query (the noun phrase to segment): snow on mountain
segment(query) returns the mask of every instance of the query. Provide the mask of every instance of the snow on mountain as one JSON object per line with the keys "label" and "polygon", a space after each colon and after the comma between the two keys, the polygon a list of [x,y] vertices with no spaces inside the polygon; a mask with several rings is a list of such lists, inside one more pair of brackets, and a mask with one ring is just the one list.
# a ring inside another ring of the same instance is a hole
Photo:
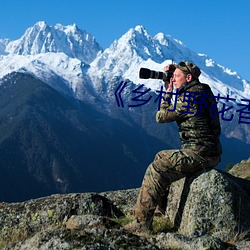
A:
{"label": "snow on mountain", "polygon": [[162,33],[159,33],[153,37],[149,35],[143,26],[137,26],[133,29],[131,29],[118,40],[116,41],[93,61],[90,65],[91,66],[88,72],[96,88],[100,92],[104,90],[103,85],[103,81],[109,81],[115,76],[121,75],[124,79],[128,79],[132,81],[136,84],[143,84],[154,91],[159,89],[162,84],[162,80],[142,79],[139,78],[139,69],[142,67],[150,68],[151,70],[162,71],[165,66],[172,62],[177,63],[181,61],[189,61],[193,62],[201,68],[202,72],[200,79],[203,82],[210,84],[215,94],[221,93],[223,95],[229,95],[238,101],[242,98],[250,98],[250,83],[240,77],[237,73],[217,64],[207,56],[203,54],[197,54],[186,47],[183,42],[180,41]]}
{"label": "snow on mountain", "polygon": [[63,53],[57,53],[50,52],[46,53],[42,53],[35,55],[9,55],[0,57],[0,67],[5,70],[0,72],[0,78],[10,73],[15,71],[20,72],[25,72],[33,75],[37,78],[45,82],[49,85],[61,92],[71,95],[78,99],[83,99],[87,102],[93,98],[97,95],[91,83],[85,73],[86,70],[89,66],[78,59],[69,57]]}
{"label": "snow on mountain", "polygon": [[[59,90],[70,91],[79,99],[90,99],[94,100],[98,95],[105,99],[106,105],[111,99],[114,100],[114,90],[118,84],[116,79],[128,79],[136,84],[143,84],[154,91],[158,90],[162,84],[162,80],[142,79],[139,78],[139,68],[145,67],[158,71],[162,71],[165,65],[173,62],[178,63],[185,60],[193,62],[201,68],[202,72],[200,79],[203,82],[210,84],[215,94],[229,95],[239,101],[243,98],[250,99],[250,83],[240,77],[237,73],[217,64],[210,58],[206,55],[197,53],[187,48],[183,42],[162,33],[158,33],[153,38],[149,35],[144,27],[139,25],[131,29],[120,38],[114,41],[104,52],[92,36],[84,31],[79,29],[76,25],[63,26],[59,23],[54,26],[49,26],[44,22],[38,22],[32,27],[27,29],[24,35],[16,41],[0,40],[0,65],[1,67],[0,78],[13,71],[23,71],[31,73]],[[58,83],[59,78],[63,83]]]}
{"label": "snow on mountain", "polygon": [[8,54],[5,52],[6,48],[6,46],[9,42],[9,39],[0,39],[0,55],[4,55]]}
{"label": "snow on mountain", "polygon": [[[171,63],[178,63],[185,60],[193,62],[199,66],[202,72],[199,80],[210,85],[215,95],[228,96],[237,100],[232,105],[236,107],[242,98],[250,100],[250,83],[231,70],[218,64],[206,55],[197,53],[187,48],[184,43],[168,35],[159,32],[153,37],[149,35],[143,26],[137,26],[131,29],[121,37],[113,42],[110,47],[103,51],[91,35],[78,29],[76,25],[63,26],[59,24],[51,27],[44,22],[38,22],[33,27],[29,28],[21,38],[15,41],[4,39],[0,40],[0,78],[12,72],[26,72],[35,76],[57,90],[92,105],[98,110],[118,119],[123,119],[127,123],[132,121],[141,126],[151,135],[152,125],[144,121],[152,116],[148,113],[154,110],[154,103],[135,109],[126,106],[131,100],[133,90],[139,85],[144,84],[145,88],[149,88],[153,91],[158,91],[163,84],[162,80],[144,79],[139,79],[139,71],[142,66],[161,72],[165,66]],[[246,124],[244,128],[237,126],[237,118],[234,118],[235,123],[223,123],[224,129],[229,137],[245,139],[250,142],[250,132]],[[128,84],[122,93],[122,99],[127,108],[120,109],[116,102],[115,92],[122,80],[126,80]],[[230,109],[225,117],[230,117],[234,110]]]}
{"label": "snow on mountain", "polygon": [[97,56],[97,54],[102,52],[102,49],[96,41],[93,36],[84,31],[79,29],[75,24],[66,26],[58,24],[52,27],[43,22],[38,22],[32,27],[28,28],[20,39],[13,41],[6,39],[0,39],[0,65],[1,67],[0,78],[14,71],[30,73],[61,92],[69,94],[79,99],[85,99],[87,102],[91,99],[95,98],[96,94],[91,82],[88,78],[85,73],[89,63]]}
{"label": "snow on mountain", "polygon": [[[108,48],[93,61],[90,68],[88,72],[90,76],[101,77],[105,77],[106,79],[110,79],[115,76],[122,76],[126,78],[126,76],[130,76],[130,80],[134,81],[135,80],[132,76],[135,72],[138,76],[139,65],[143,64],[144,62],[153,58],[154,62],[159,63],[167,59],[160,50],[160,47],[155,42],[155,40],[150,37],[145,29],[141,26],[137,26],[133,29],[131,29],[118,40],[114,41],[109,48]],[[94,82],[96,80],[93,78]]]}
{"label": "snow on mountain", "polygon": [[40,53],[55,52],[55,53],[62,52],[69,56],[69,57],[76,58],[86,63],[90,63],[102,49],[99,45],[95,40],[93,36],[82,30],[77,27],[76,24],[67,26],[62,26],[61,24],[57,24],[52,27],[42,21],[37,23],[32,27],[28,28],[20,39],[13,41],[9,42],[6,47],[6,52],[10,54],[27,55],[35,55]]}

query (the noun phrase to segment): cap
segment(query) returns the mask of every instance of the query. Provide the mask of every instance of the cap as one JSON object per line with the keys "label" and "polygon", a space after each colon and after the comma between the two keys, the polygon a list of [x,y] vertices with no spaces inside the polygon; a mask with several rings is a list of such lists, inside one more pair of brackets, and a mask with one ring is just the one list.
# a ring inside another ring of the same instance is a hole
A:
{"label": "cap", "polygon": [[184,72],[184,73],[188,73],[192,75],[195,79],[198,79],[199,75],[200,77],[201,72],[199,68],[193,63],[191,63],[187,61],[183,61],[183,62],[178,63],[180,64],[175,65],[176,67],[177,68]]}

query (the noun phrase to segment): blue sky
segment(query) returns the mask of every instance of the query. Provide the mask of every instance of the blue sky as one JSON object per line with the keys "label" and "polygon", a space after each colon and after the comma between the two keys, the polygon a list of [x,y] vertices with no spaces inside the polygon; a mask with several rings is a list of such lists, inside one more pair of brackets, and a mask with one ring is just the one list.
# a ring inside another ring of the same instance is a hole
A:
{"label": "blue sky", "polygon": [[76,23],[78,27],[85,30],[93,35],[97,41],[105,50],[114,40],[119,38],[126,32],[137,25],[143,25],[152,37],[159,32],[162,32],[180,40],[189,48],[198,53],[202,53],[206,54],[220,64],[233,70],[238,72],[242,77],[250,81],[250,0],[244,0],[159,0],[124,0],[122,1],[116,0],[23,0],[0,0],[0,38],[18,39],[28,27],[32,26],[38,21],[43,21],[52,26],[58,23],[65,25]]}

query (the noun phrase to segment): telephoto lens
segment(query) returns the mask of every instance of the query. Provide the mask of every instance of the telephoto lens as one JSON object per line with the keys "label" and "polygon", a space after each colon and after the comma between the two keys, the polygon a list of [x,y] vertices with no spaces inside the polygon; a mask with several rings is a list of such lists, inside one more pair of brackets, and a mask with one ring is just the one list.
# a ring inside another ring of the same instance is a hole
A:
{"label": "telephoto lens", "polygon": [[165,80],[169,82],[170,82],[170,78],[171,79],[176,68],[176,66],[174,64],[170,64],[167,72],[162,72],[151,70],[147,68],[140,68],[139,75],[140,78],[145,79],[150,79],[148,78],[156,79],[160,79]]}
{"label": "telephoto lens", "polygon": [[140,78],[145,79],[150,79],[148,78],[157,79],[167,79],[167,74],[164,72],[160,72],[148,69],[149,68],[140,68],[139,75]]}

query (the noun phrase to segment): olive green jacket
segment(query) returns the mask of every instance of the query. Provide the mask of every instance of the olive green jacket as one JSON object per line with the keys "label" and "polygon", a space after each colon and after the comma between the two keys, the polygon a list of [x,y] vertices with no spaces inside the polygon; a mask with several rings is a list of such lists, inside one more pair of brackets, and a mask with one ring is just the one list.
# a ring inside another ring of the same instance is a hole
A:
{"label": "olive green jacket", "polygon": [[167,93],[165,96],[165,100],[161,103],[160,109],[156,114],[156,122],[163,123],[176,121],[179,128],[179,132],[182,143],[182,148],[191,148],[198,151],[200,155],[209,156],[219,156],[222,152],[220,141],[219,139],[221,131],[217,105],[215,98],[211,97],[213,94],[208,84],[201,83],[197,80],[185,84],[174,94],[176,97],[175,102],[171,101],[172,95]]}

